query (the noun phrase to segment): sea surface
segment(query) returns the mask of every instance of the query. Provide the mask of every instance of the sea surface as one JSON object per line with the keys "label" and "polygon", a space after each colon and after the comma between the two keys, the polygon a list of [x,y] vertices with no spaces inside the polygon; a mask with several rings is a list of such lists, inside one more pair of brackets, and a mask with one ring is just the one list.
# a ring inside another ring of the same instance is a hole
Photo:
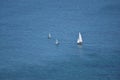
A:
{"label": "sea surface", "polygon": [[[0,80],[120,80],[120,0],[0,0]],[[78,32],[81,32],[83,40],[83,44],[79,47],[76,42],[78,37]],[[58,39],[61,45],[55,45],[55,40]],[[48,39],[48,34],[51,33],[52,37],[51,39]]]}

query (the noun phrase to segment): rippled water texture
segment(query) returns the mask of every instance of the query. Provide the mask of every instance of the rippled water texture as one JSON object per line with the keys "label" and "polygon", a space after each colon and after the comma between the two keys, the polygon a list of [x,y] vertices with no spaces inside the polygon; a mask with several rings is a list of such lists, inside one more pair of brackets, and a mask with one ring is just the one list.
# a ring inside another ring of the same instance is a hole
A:
{"label": "rippled water texture", "polygon": [[[1,0],[0,3],[0,80],[120,80],[120,22],[120,0]],[[83,45],[79,47],[76,43],[78,36],[78,32],[81,32],[83,39]],[[54,41],[58,39],[61,45],[56,46]],[[51,33],[52,38],[48,40],[48,34]]]}

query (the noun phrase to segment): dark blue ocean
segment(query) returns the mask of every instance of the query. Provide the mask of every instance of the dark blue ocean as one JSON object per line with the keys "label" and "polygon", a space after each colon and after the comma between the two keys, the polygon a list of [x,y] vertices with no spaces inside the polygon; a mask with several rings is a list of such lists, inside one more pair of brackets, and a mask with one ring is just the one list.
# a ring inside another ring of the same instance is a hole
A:
{"label": "dark blue ocean", "polygon": [[[0,0],[0,80],[120,80],[120,0]],[[78,32],[81,32],[83,40],[83,46],[78,46],[76,42],[78,37]],[[61,45],[56,46],[54,41],[58,39]],[[48,39],[48,34],[51,33],[52,37],[51,39]]]}

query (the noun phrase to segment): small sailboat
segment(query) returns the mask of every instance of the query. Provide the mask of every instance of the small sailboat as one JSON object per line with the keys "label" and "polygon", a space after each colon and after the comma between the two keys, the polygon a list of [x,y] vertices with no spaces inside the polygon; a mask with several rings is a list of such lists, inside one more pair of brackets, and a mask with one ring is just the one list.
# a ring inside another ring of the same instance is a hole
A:
{"label": "small sailboat", "polygon": [[78,45],[82,45],[83,40],[82,39],[81,33],[79,31],[79,36],[77,42]]}
{"label": "small sailboat", "polygon": [[49,32],[48,37],[48,39],[51,39],[51,34]]}
{"label": "small sailboat", "polygon": [[56,40],[55,44],[58,45],[60,44],[58,40],[56,38]]}

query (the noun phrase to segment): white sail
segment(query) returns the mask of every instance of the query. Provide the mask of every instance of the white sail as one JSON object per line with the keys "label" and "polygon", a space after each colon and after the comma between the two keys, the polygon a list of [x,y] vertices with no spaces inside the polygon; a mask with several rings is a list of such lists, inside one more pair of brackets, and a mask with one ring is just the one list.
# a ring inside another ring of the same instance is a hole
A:
{"label": "white sail", "polygon": [[79,44],[81,44],[83,42],[82,37],[80,32],[79,31],[79,36],[77,42]]}
{"label": "white sail", "polygon": [[51,34],[49,32],[48,36],[49,40],[51,38]]}
{"label": "white sail", "polygon": [[59,44],[59,40],[58,42],[57,38],[55,44],[58,45]]}

